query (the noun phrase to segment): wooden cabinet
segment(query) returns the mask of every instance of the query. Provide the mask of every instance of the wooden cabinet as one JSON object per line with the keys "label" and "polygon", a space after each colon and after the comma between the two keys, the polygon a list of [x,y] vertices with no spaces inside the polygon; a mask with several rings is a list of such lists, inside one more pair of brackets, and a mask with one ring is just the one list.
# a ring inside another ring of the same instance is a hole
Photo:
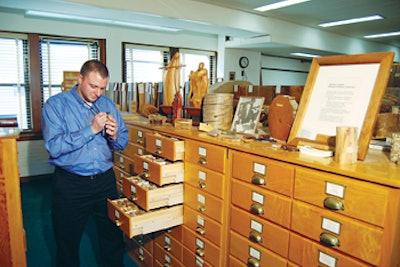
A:
{"label": "wooden cabinet", "polygon": [[23,225],[20,186],[18,163],[16,137],[13,137],[0,137],[0,221],[0,266],[5,267],[22,267],[26,266],[26,240]]}

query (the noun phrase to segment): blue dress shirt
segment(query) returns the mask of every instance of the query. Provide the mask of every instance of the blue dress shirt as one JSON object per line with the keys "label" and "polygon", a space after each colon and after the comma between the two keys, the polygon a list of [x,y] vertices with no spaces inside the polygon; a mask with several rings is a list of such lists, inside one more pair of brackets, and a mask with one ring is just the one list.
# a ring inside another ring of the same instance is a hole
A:
{"label": "blue dress shirt", "polygon": [[[84,101],[80,95],[76,92],[77,84],[70,90],[56,95],[48,99],[45,104],[42,111],[42,131],[45,147],[49,154],[49,163],[62,168],[72,173],[84,176],[88,176],[105,172],[113,166],[112,155],[111,149],[118,150],[124,150],[128,142],[128,131],[120,113],[116,108],[114,103],[108,98],[104,96],[99,97],[91,108]],[[108,140],[102,133],[94,134],[90,126],[95,113],[100,112],[109,112],[116,121],[118,125],[117,140]]]}

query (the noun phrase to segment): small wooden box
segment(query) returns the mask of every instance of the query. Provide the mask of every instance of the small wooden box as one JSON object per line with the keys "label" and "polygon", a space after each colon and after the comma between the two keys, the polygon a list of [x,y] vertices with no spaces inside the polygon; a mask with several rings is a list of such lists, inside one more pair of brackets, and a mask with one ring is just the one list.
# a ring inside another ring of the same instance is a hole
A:
{"label": "small wooden box", "polygon": [[126,198],[119,199],[113,200],[108,199],[108,217],[130,238],[137,235],[146,234],[169,228],[183,223],[183,206],[179,205],[167,208],[163,208],[152,211],[145,211],[141,209],[136,205]]}
{"label": "small wooden box", "polygon": [[183,184],[173,184],[160,187],[156,185],[145,180],[138,176],[133,176],[129,177],[123,177],[123,192],[126,197],[129,198],[142,208],[147,211],[149,210],[167,206],[171,206],[183,203]]}
{"label": "small wooden box", "polygon": [[144,155],[140,156],[135,154],[134,160],[135,162],[134,171],[142,177],[160,186],[167,184],[175,183],[179,183],[184,181],[184,162],[173,162],[169,161],[149,155]]}
{"label": "small wooden box", "polygon": [[192,119],[182,118],[178,118],[174,120],[174,128],[178,130],[191,130],[192,123]]}
{"label": "small wooden box", "polygon": [[134,163],[133,159],[130,158],[125,155],[122,154],[122,153],[115,151],[113,156],[114,166],[115,166],[123,170],[131,175],[134,175]]}
{"label": "small wooden box", "polygon": [[185,150],[184,141],[175,138],[162,135],[155,133],[146,133],[146,150],[150,153],[154,154],[172,161],[178,161],[184,159],[184,152]]}

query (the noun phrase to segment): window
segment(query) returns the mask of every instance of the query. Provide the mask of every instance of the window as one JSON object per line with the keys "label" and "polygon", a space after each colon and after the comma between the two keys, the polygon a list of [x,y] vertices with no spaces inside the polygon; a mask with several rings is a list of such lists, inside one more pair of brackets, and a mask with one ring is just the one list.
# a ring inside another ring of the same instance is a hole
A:
{"label": "window", "polygon": [[30,129],[32,125],[31,116],[30,95],[29,72],[29,53],[27,35],[20,34],[0,33],[0,86],[0,115],[16,115],[18,120],[19,127],[22,129]]}
{"label": "window", "polygon": [[41,66],[42,92],[43,102],[47,101],[48,98],[56,94],[61,92],[61,88],[63,79],[63,71],[79,71],[84,62],[90,59],[99,59],[99,47],[96,40],[73,40],[57,38],[48,38],[46,37],[41,39],[40,49],[41,51]]}
{"label": "window", "polygon": [[209,73],[210,84],[215,83],[215,79],[216,75],[215,71],[216,69],[216,52],[202,51],[198,50],[194,50],[180,49],[181,57],[181,63],[186,66],[182,70],[182,75],[184,82],[188,81],[191,71],[195,71],[198,69],[199,63],[203,62],[205,67]]}

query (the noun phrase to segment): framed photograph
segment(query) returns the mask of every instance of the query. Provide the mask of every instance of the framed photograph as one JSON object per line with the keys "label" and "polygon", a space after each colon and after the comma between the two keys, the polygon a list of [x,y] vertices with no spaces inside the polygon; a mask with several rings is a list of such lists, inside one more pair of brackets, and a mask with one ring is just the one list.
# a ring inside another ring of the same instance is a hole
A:
{"label": "framed photograph", "polygon": [[254,134],[260,115],[264,101],[264,97],[240,97],[236,109],[234,118],[231,127],[231,131],[239,133]]}
{"label": "framed photograph", "polygon": [[291,129],[288,139],[289,144],[296,145],[301,139],[317,143],[325,143],[333,147],[336,134],[336,126],[358,127],[358,152],[357,159],[364,160],[367,152],[382,99],[386,89],[394,56],[394,52],[380,52],[367,54],[322,57],[313,59],[294,123]]}

